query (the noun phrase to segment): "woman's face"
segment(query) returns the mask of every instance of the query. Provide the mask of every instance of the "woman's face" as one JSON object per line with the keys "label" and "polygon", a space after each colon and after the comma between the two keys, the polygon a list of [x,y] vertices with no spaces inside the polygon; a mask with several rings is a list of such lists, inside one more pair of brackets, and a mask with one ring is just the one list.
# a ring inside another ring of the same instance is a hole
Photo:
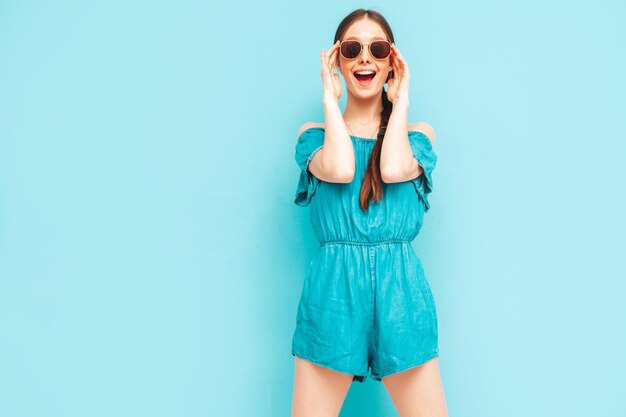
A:
{"label": "woman's face", "polygon": [[[364,18],[353,23],[348,29],[340,40],[340,42],[351,39],[358,40],[363,45],[360,55],[354,59],[345,59],[339,52],[338,56],[340,69],[346,84],[346,88],[354,95],[360,98],[367,98],[378,95],[379,96],[388,76],[389,71],[392,69],[391,62],[391,55],[383,60],[376,59],[370,54],[369,45],[364,45],[376,40],[385,40],[390,42],[382,28],[375,21]],[[370,70],[375,72],[375,76],[372,80],[366,83],[359,81],[355,75],[356,71]]]}

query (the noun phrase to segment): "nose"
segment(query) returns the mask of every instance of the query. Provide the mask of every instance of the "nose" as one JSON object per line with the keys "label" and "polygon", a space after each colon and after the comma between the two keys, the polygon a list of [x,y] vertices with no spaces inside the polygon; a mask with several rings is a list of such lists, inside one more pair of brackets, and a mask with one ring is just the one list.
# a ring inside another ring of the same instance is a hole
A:
{"label": "nose", "polygon": [[365,44],[367,45],[362,45],[362,49],[361,52],[360,57],[361,62],[369,62],[370,58],[369,44]]}

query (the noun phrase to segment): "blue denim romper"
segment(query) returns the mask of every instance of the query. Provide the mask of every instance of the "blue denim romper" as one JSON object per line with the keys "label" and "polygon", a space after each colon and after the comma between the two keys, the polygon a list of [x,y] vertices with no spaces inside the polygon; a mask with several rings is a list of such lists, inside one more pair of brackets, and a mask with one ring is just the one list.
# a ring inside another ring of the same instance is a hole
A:
{"label": "blue denim romper", "polygon": [[371,202],[367,213],[361,210],[358,201],[362,180],[375,140],[351,135],[355,155],[356,173],[352,183],[331,183],[320,180],[307,169],[312,157],[324,144],[324,128],[312,127],[302,132],[296,145],[295,158],[301,170],[294,203],[303,207],[309,206],[311,224],[321,246],[306,270],[297,312],[296,325],[292,340],[292,354],[333,370],[354,375],[353,379],[362,382],[369,375],[376,380],[421,364],[438,356],[438,325],[434,299],[421,262],[411,245],[422,225],[424,213],[429,210],[428,194],[432,191],[432,173],[438,159],[427,136],[417,131],[408,131],[408,137],[413,154],[425,172],[415,179],[399,183],[383,183],[383,199],[377,203]]}

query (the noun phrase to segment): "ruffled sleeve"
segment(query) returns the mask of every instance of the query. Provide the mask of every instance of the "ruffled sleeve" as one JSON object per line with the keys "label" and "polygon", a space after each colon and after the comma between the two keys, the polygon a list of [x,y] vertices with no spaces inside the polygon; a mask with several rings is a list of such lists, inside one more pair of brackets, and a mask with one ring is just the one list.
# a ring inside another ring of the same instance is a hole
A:
{"label": "ruffled sleeve", "polygon": [[304,207],[308,206],[316,190],[320,180],[311,173],[308,169],[308,165],[315,154],[323,147],[324,139],[324,129],[314,127],[306,130],[299,136],[295,149],[295,160],[300,169],[299,179],[294,201],[298,205]]}
{"label": "ruffled sleeve", "polygon": [[424,133],[417,131],[409,131],[409,140],[413,155],[417,160],[424,172],[415,179],[411,180],[417,193],[424,203],[425,211],[428,211],[430,207],[428,200],[428,194],[432,191],[433,185],[432,173],[437,163],[437,156],[428,137]]}

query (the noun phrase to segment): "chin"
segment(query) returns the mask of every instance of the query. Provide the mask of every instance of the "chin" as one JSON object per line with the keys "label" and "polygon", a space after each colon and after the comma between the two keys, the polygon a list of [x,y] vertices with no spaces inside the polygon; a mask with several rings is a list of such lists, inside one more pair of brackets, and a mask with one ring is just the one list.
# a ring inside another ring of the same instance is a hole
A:
{"label": "chin", "polygon": [[375,86],[365,89],[359,88],[357,85],[352,91],[353,95],[359,98],[361,98],[366,99],[364,98],[380,97],[382,90],[383,86],[375,87],[377,86]]}

